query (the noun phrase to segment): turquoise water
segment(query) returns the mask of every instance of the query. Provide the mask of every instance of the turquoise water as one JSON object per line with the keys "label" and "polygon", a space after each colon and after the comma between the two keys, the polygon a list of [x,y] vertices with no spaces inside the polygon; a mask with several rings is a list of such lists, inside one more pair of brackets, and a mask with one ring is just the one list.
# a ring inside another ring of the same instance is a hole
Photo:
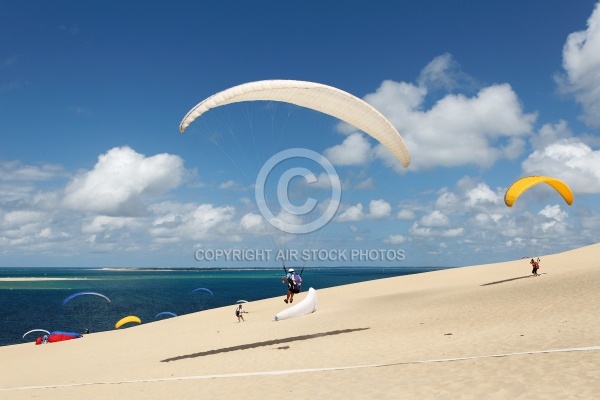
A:
{"label": "turquoise water", "polygon": [[[239,300],[252,301],[285,295],[287,286],[281,283],[283,269],[189,269],[167,270],[131,269],[113,270],[37,268],[0,268],[0,279],[12,278],[23,279],[15,281],[0,280],[0,346],[29,342],[33,342],[40,333],[32,333],[23,338],[23,334],[33,329],[71,331],[83,333],[87,328],[92,332],[111,330],[120,318],[130,315],[137,315],[145,324],[156,320],[157,313],[167,312],[179,315],[235,304]],[[431,271],[437,268],[305,268],[303,275],[303,292],[310,287],[318,289],[377,279]],[[110,302],[99,296],[89,295],[77,296],[63,305],[63,300],[69,296],[82,291],[97,292],[109,298]],[[212,295],[207,291],[202,290],[189,293],[200,287],[209,289]],[[41,278],[58,280],[24,280],[27,278]]]}

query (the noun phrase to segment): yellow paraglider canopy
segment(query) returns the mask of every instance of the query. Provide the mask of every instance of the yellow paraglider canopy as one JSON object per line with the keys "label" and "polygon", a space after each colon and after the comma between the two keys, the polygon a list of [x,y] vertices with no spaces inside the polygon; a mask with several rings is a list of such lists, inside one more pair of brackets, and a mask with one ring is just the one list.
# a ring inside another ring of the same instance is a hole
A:
{"label": "yellow paraglider canopy", "polygon": [[552,187],[561,195],[568,205],[573,204],[574,196],[572,190],[562,181],[555,178],[544,176],[528,176],[517,180],[509,187],[505,194],[504,201],[507,206],[512,207],[513,204],[519,196],[530,188],[541,183],[546,183]]}
{"label": "yellow paraglider canopy", "polygon": [[140,324],[141,324],[141,319],[136,316],[132,316],[134,315],[130,316],[127,316],[119,320],[115,325],[115,329],[117,329],[121,327],[123,325],[128,323],[133,322]]}

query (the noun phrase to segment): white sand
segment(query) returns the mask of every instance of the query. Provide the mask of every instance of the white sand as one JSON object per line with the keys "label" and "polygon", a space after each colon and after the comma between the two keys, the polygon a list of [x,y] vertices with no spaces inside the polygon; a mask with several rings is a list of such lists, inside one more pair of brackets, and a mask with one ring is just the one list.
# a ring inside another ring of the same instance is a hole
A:
{"label": "white sand", "polygon": [[[0,348],[0,399],[198,399],[202,398],[233,399],[367,399],[531,399],[600,398],[600,316],[596,308],[600,298],[600,244],[541,258],[540,277],[532,277],[528,260],[452,269],[318,290],[318,311],[307,316],[272,323],[272,317],[286,306],[282,297],[244,304],[246,322],[238,323],[234,313],[235,305],[109,332],[95,333],[76,340],[36,346],[32,343]],[[302,293],[295,298],[299,302],[307,293]]]}

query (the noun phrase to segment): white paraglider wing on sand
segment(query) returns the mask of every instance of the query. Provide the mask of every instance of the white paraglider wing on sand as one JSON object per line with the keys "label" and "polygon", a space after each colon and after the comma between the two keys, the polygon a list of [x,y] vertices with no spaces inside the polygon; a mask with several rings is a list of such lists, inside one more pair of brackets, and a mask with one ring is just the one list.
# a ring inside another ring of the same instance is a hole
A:
{"label": "white paraglider wing on sand", "polygon": [[297,317],[309,314],[314,312],[317,308],[317,293],[315,289],[311,287],[308,291],[307,297],[297,304],[284,310],[280,312],[275,316],[273,320],[277,321]]}

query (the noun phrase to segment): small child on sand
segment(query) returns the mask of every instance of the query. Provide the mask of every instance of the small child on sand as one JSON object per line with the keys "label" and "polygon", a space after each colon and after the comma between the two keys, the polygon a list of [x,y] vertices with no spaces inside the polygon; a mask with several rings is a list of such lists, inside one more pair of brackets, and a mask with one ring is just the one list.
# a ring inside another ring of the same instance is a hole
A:
{"label": "small child on sand", "polygon": [[245,321],[243,315],[243,313],[248,313],[242,309],[242,304],[239,304],[239,305],[236,310],[236,315],[238,318],[238,322],[242,322]]}

